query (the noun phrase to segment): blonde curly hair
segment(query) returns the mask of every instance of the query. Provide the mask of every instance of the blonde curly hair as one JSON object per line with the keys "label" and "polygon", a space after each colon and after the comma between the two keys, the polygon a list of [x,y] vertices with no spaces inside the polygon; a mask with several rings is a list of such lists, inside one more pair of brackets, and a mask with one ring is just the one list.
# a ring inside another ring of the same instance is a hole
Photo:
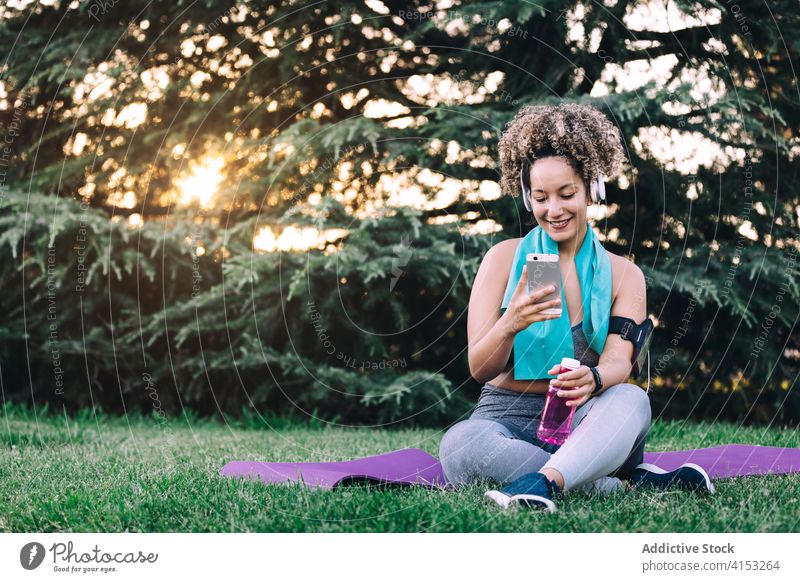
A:
{"label": "blonde curly hair", "polygon": [[528,160],[554,155],[563,156],[588,186],[600,173],[606,178],[614,177],[620,169],[625,156],[618,128],[602,113],[592,106],[573,103],[565,103],[557,105],[531,105],[523,107],[508,124],[499,142],[500,169],[501,173],[500,186],[502,191],[515,197],[521,195],[520,176],[522,164]]}

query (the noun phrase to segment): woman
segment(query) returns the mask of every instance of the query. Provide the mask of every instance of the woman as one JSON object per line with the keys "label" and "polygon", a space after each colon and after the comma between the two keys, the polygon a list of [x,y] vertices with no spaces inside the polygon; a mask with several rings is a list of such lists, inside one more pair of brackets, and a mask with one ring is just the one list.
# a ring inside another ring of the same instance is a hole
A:
{"label": "woman", "polygon": [[[555,500],[568,490],[610,492],[626,487],[678,485],[713,493],[709,477],[699,466],[688,464],[670,473],[641,462],[652,415],[646,391],[628,382],[634,345],[609,328],[610,318],[627,318],[639,324],[646,318],[646,288],[643,273],[632,261],[605,251],[587,220],[590,202],[604,199],[602,176],[612,177],[622,164],[623,151],[618,130],[600,111],[586,105],[564,104],[557,106],[529,106],[522,109],[509,124],[500,141],[501,189],[515,196],[521,193],[538,226],[525,237],[503,241],[492,247],[482,261],[472,289],[468,317],[469,366],[474,379],[485,383],[478,403],[470,418],[453,425],[441,440],[440,457],[448,482],[458,485],[486,478],[508,485],[499,490],[486,491],[486,498],[503,507],[521,505],[555,511]],[[550,379],[556,375],[561,357],[574,355],[582,365],[575,370],[557,376],[558,395],[570,399],[567,404],[576,408],[570,435],[561,447],[540,441],[536,434]],[[525,255],[532,251],[558,253],[562,285],[561,299],[542,300],[553,287],[526,292]]]}

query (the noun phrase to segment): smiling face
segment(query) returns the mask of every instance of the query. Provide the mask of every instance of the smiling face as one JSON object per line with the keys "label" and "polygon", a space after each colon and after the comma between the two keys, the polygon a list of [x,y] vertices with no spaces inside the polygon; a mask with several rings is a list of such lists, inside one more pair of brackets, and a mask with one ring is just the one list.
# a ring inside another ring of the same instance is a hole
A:
{"label": "smiling face", "polygon": [[583,180],[563,157],[547,157],[535,160],[531,168],[530,178],[531,192],[531,204],[534,216],[539,224],[557,244],[571,240],[582,241],[587,227],[587,212],[589,197]]}

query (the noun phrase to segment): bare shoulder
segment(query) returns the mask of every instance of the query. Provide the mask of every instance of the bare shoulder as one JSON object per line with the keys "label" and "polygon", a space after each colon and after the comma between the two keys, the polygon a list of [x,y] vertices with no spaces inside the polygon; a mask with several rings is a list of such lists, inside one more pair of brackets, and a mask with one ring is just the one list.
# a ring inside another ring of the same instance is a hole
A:
{"label": "bare shoulder", "polygon": [[646,309],[646,284],[644,275],[640,268],[631,260],[625,257],[609,252],[612,269],[612,314],[632,317],[638,321],[643,317]]}
{"label": "bare shoulder", "polygon": [[520,239],[508,239],[500,242],[492,246],[485,254],[482,260],[471,289],[468,313],[468,335],[470,342],[475,341],[488,332],[500,316],[500,308],[505,291],[514,254]]}
{"label": "bare shoulder", "polygon": [[513,238],[504,240],[494,245],[488,250],[483,259],[484,263],[488,263],[488,267],[500,269],[505,271],[509,269],[515,253],[521,239],[519,238]]}
{"label": "bare shoulder", "polygon": [[623,256],[608,252],[611,260],[612,272],[612,277],[613,287],[626,286],[630,285],[637,286],[644,283],[644,275],[640,268],[630,259]]}
{"label": "bare shoulder", "polygon": [[506,239],[497,243],[491,247],[487,254],[489,253],[493,253],[500,256],[513,255],[520,242],[521,238],[517,237],[517,238]]}
{"label": "bare shoulder", "polygon": [[472,299],[487,300],[502,292],[508,278],[508,273],[520,240],[511,238],[493,245],[484,255],[473,283]]}
{"label": "bare shoulder", "polygon": [[516,238],[502,241],[492,246],[484,255],[473,283],[471,298],[471,309],[475,309],[475,303],[495,303],[500,304],[510,270],[514,255],[520,239]]}

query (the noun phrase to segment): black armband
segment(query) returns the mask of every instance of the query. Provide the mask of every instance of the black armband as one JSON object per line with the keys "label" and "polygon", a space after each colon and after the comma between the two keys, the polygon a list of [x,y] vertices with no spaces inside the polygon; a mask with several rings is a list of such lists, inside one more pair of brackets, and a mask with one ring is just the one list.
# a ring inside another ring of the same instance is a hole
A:
{"label": "black armband", "polygon": [[636,324],[635,321],[626,317],[614,316],[610,316],[608,333],[612,333],[619,334],[622,339],[630,341],[634,346],[634,350],[631,362],[633,366],[632,370],[632,374],[635,378],[639,377],[645,361],[654,328],[654,325],[648,316],[641,324]]}

